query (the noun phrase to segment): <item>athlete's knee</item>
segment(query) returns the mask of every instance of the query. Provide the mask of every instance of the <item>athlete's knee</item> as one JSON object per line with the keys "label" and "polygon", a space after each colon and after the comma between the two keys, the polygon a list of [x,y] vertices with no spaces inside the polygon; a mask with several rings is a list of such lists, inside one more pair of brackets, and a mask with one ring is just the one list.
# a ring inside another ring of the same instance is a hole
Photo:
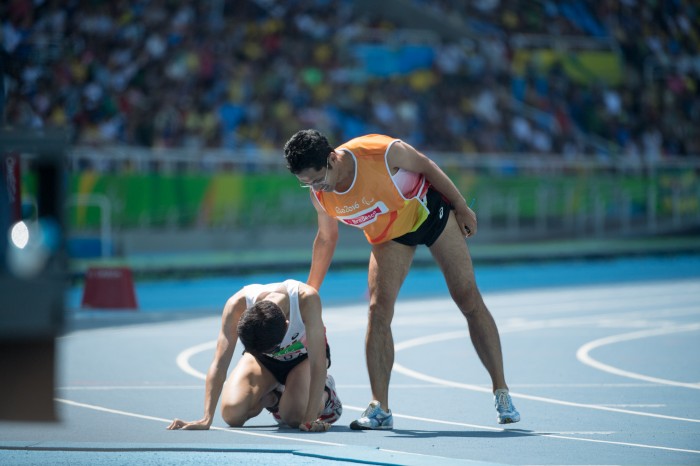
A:
{"label": "athlete's knee", "polygon": [[243,409],[243,407],[235,405],[222,405],[222,418],[229,426],[234,427],[242,427],[248,419],[247,414],[247,410]]}
{"label": "athlete's knee", "polygon": [[376,328],[383,328],[390,327],[393,317],[394,307],[394,303],[382,302],[378,300],[370,301],[368,318],[370,326]]}
{"label": "athlete's knee", "polygon": [[305,413],[300,409],[289,409],[284,411],[280,410],[280,416],[284,423],[293,428],[298,428],[302,421],[303,417]]}
{"label": "athlete's knee", "polygon": [[483,311],[485,308],[482,297],[478,289],[475,285],[471,285],[456,291],[451,292],[451,296],[464,316],[468,319]]}

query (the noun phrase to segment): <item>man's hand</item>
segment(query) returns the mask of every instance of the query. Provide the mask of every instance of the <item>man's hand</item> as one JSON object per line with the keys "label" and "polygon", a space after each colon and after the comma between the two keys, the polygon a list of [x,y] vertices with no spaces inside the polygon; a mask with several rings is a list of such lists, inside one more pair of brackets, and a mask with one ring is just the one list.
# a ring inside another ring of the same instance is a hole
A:
{"label": "man's hand", "polygon": [[300,430],[306,432],[326,432],[331,428],[331,424],[318,420],[316,420],[309,423],[302,423],[298,426]]}
{"label": "man's hand", "polygon": [[455,208],[455,216],[462,233],[466,237],[470,237],[475,235],[477,231],[477,222],[476,215],[472,209],[464,205],[459,208]]}
{"label": "man's hand", "polygon": [[166,428],[169,430],[208,430],[210,427],[210,423],[205,420],[202,420],[190,422],[186,422],[180,419],[176,419]]}

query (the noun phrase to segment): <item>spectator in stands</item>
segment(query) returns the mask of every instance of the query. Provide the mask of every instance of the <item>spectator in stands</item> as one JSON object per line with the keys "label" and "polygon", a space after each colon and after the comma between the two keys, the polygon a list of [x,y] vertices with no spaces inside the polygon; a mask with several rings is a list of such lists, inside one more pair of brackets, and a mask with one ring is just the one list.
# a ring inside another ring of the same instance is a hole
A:
{"label": "spectator in stands", "polygon": [[[508,106],[533,127],[532,136],[542,134],[565,145],[580,145],[582,135],[606,139],[623,149],[630,140],[641,140],[643,127],[659,123],[661,153],[698,152],[700,37],[692,26],[699,23],[700,10],[689,0],[650,3],[636,0],[526,2],[522,0],[448,1],[428,2],[433,12],[464,19],[465,31],[477,31],[478,46],[447,40],[435,43],[432,68],[398,73],[388,77],[373,76],[356,61],[356,43],[369,28],[388,39],[401,25],[367,16],[348,0],[314,0],[301,4],[276,3],[268,8],[255,1],[202,3],[194,6],[147,1],[105,2],[38,2],[16,0],[2,4],[2,47],[10,59],[6,105],[7,125],[28,127],[69,126],[77,144],[119,144],[172,147],[272,148],[283,144],[285,135],[302,125],[325,128],[333,137],[346,138],[367,132],[392,133],[430,150],[455,151],[531,150],[533,146],[546,147],[541,138],[523,143],[512,136],[508,117],[497,122],[481,111],[484,97],[495,90],[483,77],[492,73],[497,83],[497,110]],[[606,97],[594,82],[576,82],[558,67],[533,69],[523,82],[510,61],[518,34],[543,33],[614,40],[624,53],[626,81],[622,85],[636,90],[625,99],[620,90],[620,108],[608,127]],[[570,125],[565,131],[542,119],[567,119]],[[650,108],[665,118],[651,117],[644,110]],[[506,95],[512,84],[513,97]]]}

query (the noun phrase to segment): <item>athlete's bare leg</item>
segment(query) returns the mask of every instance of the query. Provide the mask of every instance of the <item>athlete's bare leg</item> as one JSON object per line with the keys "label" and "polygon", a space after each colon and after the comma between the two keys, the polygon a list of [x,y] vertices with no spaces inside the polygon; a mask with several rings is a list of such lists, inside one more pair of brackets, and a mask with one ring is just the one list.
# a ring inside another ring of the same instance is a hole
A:
{"label": "athlete's bare leg", "polygon": [[366,360],[373,398],[380,402],[384,410],[389,410],[388,391],[390,376],[394,361],[394,344],[391,329],[395,303],[401,286],[407,275],[415,252],[415,247],[404,245],[393,241],[390,241],[373,246],[369,264],[368,282],[370,299],[369,308],[368,324],[366,336]]}
{"label": "athlete's bare leg", "polygon": [[457,225],[454,215],[451,211],[446,227],[440,237],[429,249],[439,265],[445,278],[451,296],[467,320],[471,340],[481,361],[486,368],[492,380],[493,390],[507,388],[504,374],[502,353],[500,339],[497,327],[491,314],[487,308],[477,287],[471,258],[466,242]]}
{"label": "athlete's bare leg", "polygon": [[[280,401],[279,413],[282,420],[290,427],[297,428],[301,422],[306,412],[309,396],[311,372],[310,363],[308,358],[293,368],[289,373],[285,382],[285,388],[284,393]],[[318,408],[318,413],[320,414],[326,401],[328,396],[325,390],[322,395],[321,402]]]}
{"label": "athlete's bare leg", "polygon": [[249,353],[244,353],[224,385],[221,400],[221,410],[224,421],[232,427],[240,427],[249,419],[258,415],[271,399],[269,395],[279,384],[270,371],[265,368]]}

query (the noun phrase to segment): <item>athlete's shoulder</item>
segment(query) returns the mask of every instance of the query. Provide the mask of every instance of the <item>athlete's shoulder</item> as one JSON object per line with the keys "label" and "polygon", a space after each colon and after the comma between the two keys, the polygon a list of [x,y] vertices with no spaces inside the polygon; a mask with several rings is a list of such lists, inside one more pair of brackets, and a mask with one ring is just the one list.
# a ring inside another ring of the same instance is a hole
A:
{"label": "athlete's shoulder", "polygon": [[337,148],[338,150],[343,149],[347,149],[352,151],[362,149],[366,149],[386,146],[397,139],[390,136],[379,134],[369,134],[357,137],[348,141]]}
{"label": "athlete's shoulder", "polygon": [[298,282],[298,287],[299,295],[302,297],[308,298],[312,297],[314,298],[319,296],[319,294],[317,290],[313,287],[307,284],[302,282]]}
{"label": "athlete's shoulder", "polygon": [[270,283],[266,284],[254,283],[250,283],[252,284],[245,285],[240,291],[246,295],[256,294],[265,291],[279,287],[281,283]]}
{"label": "athlete's shoulder", "polygon": [[318,294],[318,292],[312,287],[304,282],[294,279],[286,279],[280,284],[284,286],[288,291],[293,292],[295,289],[297,294],[301,297],[305,296],[309,296],[313,294]]}
{"label": "athlete's shoulder", "polygon": [[287,279],[283,282],[286,284],[295,284],[300,285],[304,284],[304,283],[298,280],[294,279]]}

